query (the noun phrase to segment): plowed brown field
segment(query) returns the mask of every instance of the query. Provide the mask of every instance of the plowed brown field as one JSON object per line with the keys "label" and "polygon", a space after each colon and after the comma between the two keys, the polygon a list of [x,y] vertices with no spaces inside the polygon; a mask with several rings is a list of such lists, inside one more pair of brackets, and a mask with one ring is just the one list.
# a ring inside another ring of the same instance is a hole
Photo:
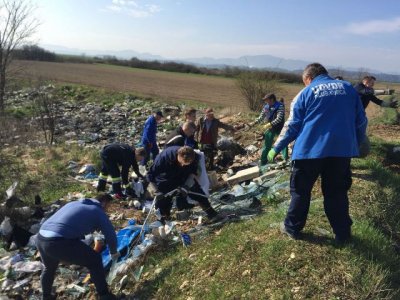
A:
{"label": "plowed brown field", "polygon": [[[39,78],[61,82],[89,85],[122,92],[128,92],[137,93],[141,95],[154,97],[171,101],[176,100],[186,100],[197,101],[225,107],[234,107],[242,109],[246,109],[246,105],[233,79],[210,76],[186,74],[169,72],[148,70],[97,64],[52,63],[48,62],[18,61],[14,63],[24,70],[22,77],[30,78]],[[302,87],[299,85],[283,85],[282,92],[278,97],[283,97],[289,102]]]}

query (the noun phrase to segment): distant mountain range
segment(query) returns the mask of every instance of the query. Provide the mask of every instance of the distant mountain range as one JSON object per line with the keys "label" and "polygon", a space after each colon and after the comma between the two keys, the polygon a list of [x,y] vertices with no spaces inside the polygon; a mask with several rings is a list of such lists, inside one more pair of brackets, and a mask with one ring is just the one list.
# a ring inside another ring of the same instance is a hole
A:
{"label": "distant mountain range", "polygon": [[[301,73],[305,66],[309,64],[309,61],[291,59],[287,59],[270,55],[252,55],[242,56],[238,58],[219,58],[203,57],[199,58],[175,59],[165,58],[159,55],[155,55],[148,53],[142,53],[132,50],[111,51],[91,50],[85,50],[54,45],[43,44],[39,46],[59,54],[96,56],[114,56],[120,59],[130,59],[134,57],[143,60],[172,61],[206,67],[221,68],[229,66],[233,67],[261,69],[267,69],[281,71],[287,71],[297,73]],[[338,66],[326,66],[332,74],[339,74],[345,77],[351,78],[355,78],[360,75],[360,70],[367,71],[377,76],[380,81],[400,82],[400,74],[387,74],[377,70],[358,68],[345,67],[338,69]]]}

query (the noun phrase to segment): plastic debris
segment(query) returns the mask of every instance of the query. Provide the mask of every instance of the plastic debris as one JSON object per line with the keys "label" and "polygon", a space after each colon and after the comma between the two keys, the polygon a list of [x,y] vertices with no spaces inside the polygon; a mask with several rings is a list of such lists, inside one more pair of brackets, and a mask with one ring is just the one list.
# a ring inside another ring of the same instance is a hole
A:
{"label": "plastic debris", "polygon": [[15,190],[18,184],[18,181],[15,181],[6,191],[7,198],[10,198],[15,194]]}

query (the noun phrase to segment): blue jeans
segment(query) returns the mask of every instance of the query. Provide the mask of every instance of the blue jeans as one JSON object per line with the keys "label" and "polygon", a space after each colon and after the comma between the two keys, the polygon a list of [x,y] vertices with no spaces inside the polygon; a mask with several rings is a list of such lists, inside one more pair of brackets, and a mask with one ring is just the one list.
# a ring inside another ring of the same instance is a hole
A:
{"label": "blue jeans", "polygon": [[108,289],[105,277],[105,273],[102,262],[101,255],[78,239],[48,238],[44,238],[39,233],[36,242],[42,261],[45,267],[41,275],[41,282],[43,298],[50,297],[56,270],[60,261],[86,267],[90,271],[91,281],[95,284],[96,290],[99,295],[104,295],[108,293]]}
{"label": "blue jeans", "polygon": [[350,165],[350,158],[331,157],[327,158],[296,160],[292,162],[292,172],[290,182],[291,201],[284,223],[287,231],[293,234],[298,234],[305,226],[310,205],[311,197],[311,191],[315,182],[320,175],[321,177],[321,186],[324,199],[324,207],[325,213],[335,234],[339,238],[346,238],[350,237],[352,221],[349,215],[349,207],[348,192],[352,183]]}

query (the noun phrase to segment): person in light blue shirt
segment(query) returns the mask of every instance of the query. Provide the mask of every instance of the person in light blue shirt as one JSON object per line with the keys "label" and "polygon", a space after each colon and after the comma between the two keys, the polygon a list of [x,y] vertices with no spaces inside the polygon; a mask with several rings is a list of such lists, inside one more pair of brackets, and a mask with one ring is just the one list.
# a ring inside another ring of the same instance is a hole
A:
{"label": "person in light blue shirt", "polygon": [[116,234],[113,226],[105,213],[109,203],[112,199],[110,195],[106,194],[101,194],[94,199],[84,199],[68,203],[61,208],[53,215],[42,224],[36,242],[37,247],[40,253],[41,259],[45,267],[41,275],[41,280],[43,299],[55,299],[55,296],[51,294],[54,278],[59,262],[80,265],[88,268],[90,272],[91,278],[101,299],[116,299],[114,295],[109,292],[105,278],[105,272],[103,267],[101,255],[95,251],[81,240],[86,235],[95,231],[101,231],[104,235],[113,260],[118,259],[117,242]]}
{"label": "person in light blue shirt", "polygon": [[296,96],[292,102],[289,117],[280,135],[268,155],[268,160],[273,161],[276,155],[291,142],[295,141],[292,154],[291,195],[291,203],[281,230],[293,238],[299,238],[301,231],[305,226],[311,198],[311,190],[317,178],[321,175],[321,185],[324,198],[324,206],[326,214],[335,234],[335,239],[340,242],[347,241],[351,236],[351,228],[352,222],[349,213],[348,191],[352,183],[350,165],[351,158],[359,156],[359,144],[364,140],[367,124],[367,119],[360,99],[355,89],[348,82],[335,80],[329,76],[327,71],[320,63],[314,63],[307,66],[303,73],[303,81],[306,87]]}

